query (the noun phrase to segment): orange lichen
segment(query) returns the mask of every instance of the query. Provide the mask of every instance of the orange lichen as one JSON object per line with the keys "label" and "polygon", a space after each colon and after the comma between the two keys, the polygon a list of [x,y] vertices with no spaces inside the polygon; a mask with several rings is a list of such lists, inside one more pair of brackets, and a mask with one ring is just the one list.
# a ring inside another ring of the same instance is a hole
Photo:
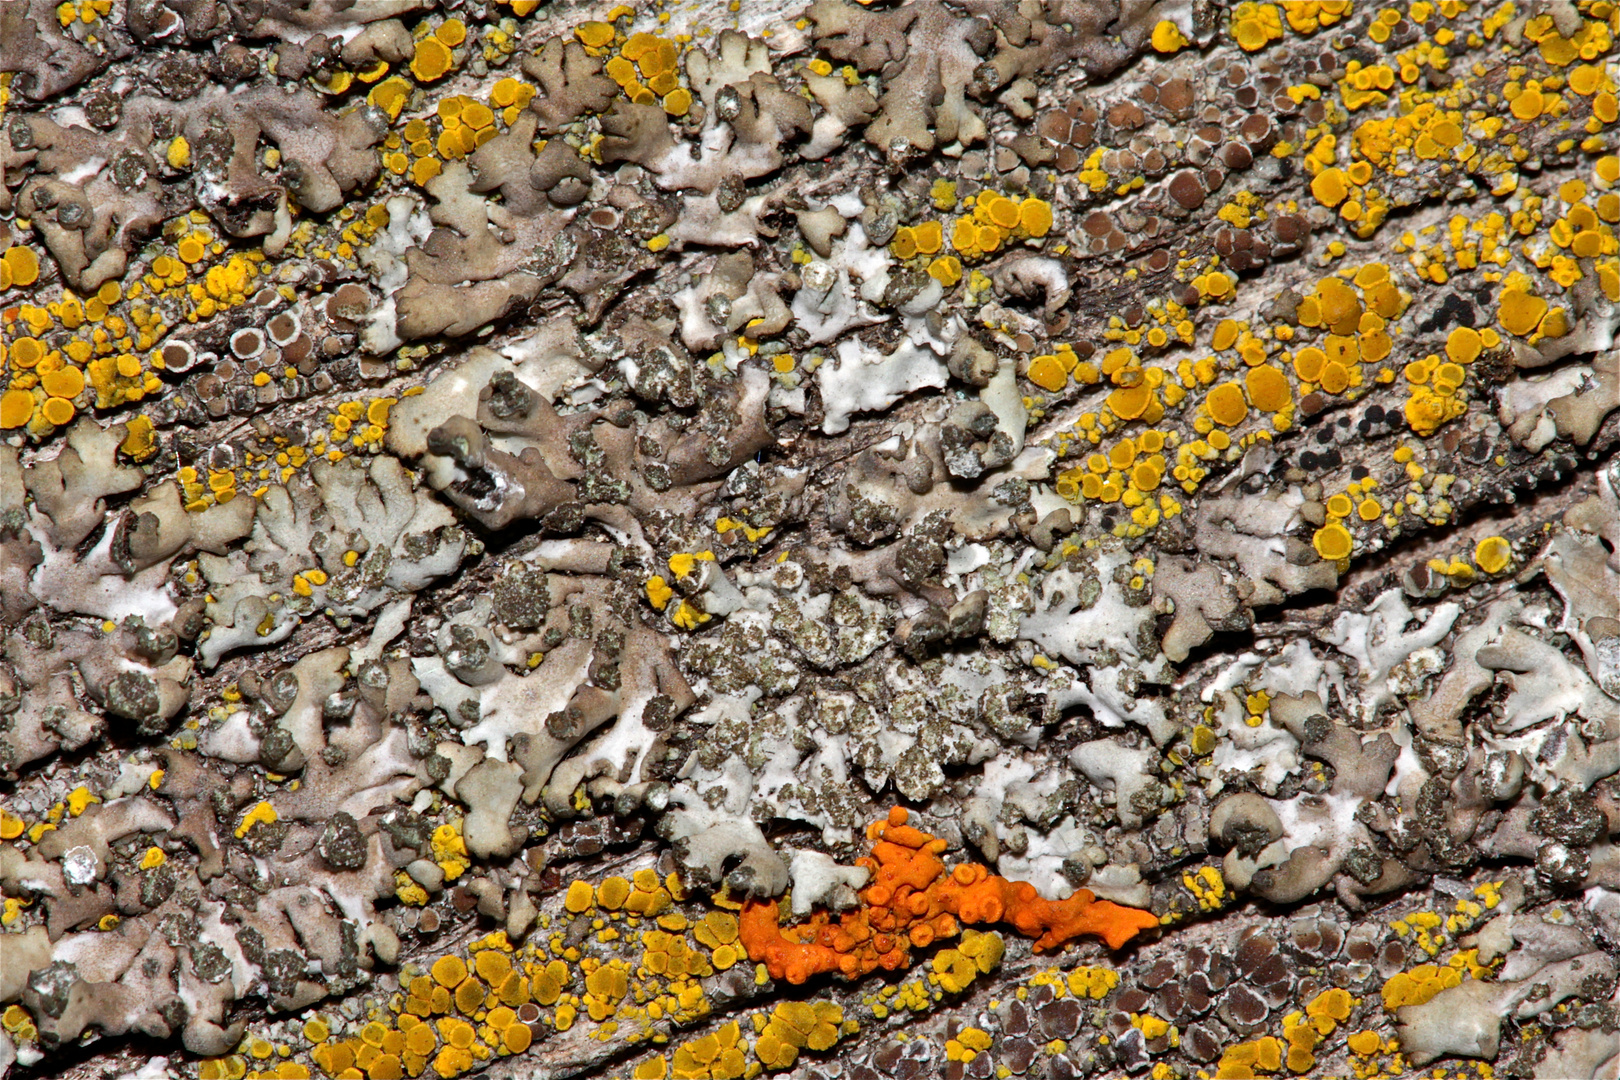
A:
{"label": "orange lichen", "polygon": [[1288,406],[1291,400],[1291,390],[1287,377],[1278,369],[1265,364],[1251,369],[1245,376],[1245,383],[1249,398],[1257,409],[1269,413],[1280,411]]}
{"label": "orange lichen", "polygon": [[1043,389],[1052,392],[1060,391],[1068,382],[1068,373],[1055,355],[1043,355],[1035,358],[1030,363],[1027,374],[1029,380]]}
{"label": "orange lichen", "polygon": [[1474,557],[1480,569],[1489,574],[1501,573],[1511,565],[1513,557],[1512,545],[1502,536],[1490,536],[1480,541],[1475,550]]}
{"label": "orange lichen", "polygon": [[29,391],[20,389],[6,390],[0,398],[0,429],[12,429],[22,427],[31,419],[35,408],[35,399]]}
{"label": "orange lichen", "polygon": [[1246,416],[1248,406],[1241,388],[1235,383],[1224,383],[1211,390],[1206,402],[1211,416],[1216,422],[1224,426],[1232,426],[1242,422]]}
{"label": "orange lichen", "polygon": [[937,280],[948,289],[955,285],[962,279],[962,269],[960,260],[953,256],[941,256],[933,261],[928,268],[929,275]]}
{"label": "orange lichen", "polygon": [[1347,558],[1352,553],[1354,542],[1352,536],[1343,526],[1336,523],[1331,523],[1316,532],[1313,537],[1313,547],[1324,560],[1335,561]]}
{"label": "orange lichen", "polygon": [[1481,335],[1471,327],[1457,327],[1452,330],[1448,336],[1446,344],[1447,355],[1458,364],[1470,363],[1479,356],[1483,348]]}
{"label": "orange lichen", "polygon": [[1338,168],[1330,168],[1324,170],[1316,176],[1311,185],[1312,194],[1323,206],[1336,207],[1347,198],[1347,188],[1345,182],[1345,174]]}
{"label": "orange lichen", "polygon": [[922,254],[930,255],[937,254],[941,249],[943,242],[943,233],[941,224],[937,221],[929,221],[919,224],[913,231],[913,235],[916,251]]}
{"label": "orange lichen", "polygon": [[1263,4],[1247,0],[1235,6],[1231,19],[1231,33],[1233,38],[1245,52],[1254,52],[1282,37],[1282,17],[1276,4]]}
{"label": "orange lichen", "polygon": [[1535,331],[1541,323],[1548,308],[1547,302],[1540,297],[1522,290],[1508,289],[1501,294],[1499,301],[1499,314],[1501,325],[1511,333],[1520,336],[1527,336]]}
{"label": "orange lichen", "polygon": [[392,120],[397,119],[408,100],[411,92],[410,83],[401,77],[395,76],[377,84],[368,93],[368,103],[384,110]]}
{"label": "orange lichen", "polygon": [[1245,1077],[1253,1077],[1256,1072],[1277,1072],[1282,1066],[1282,1043],[1274,1037],[1266,1036],[1250,1042],[1237,1044],[1228,1048],[1223,1054],[1219,1062],[1216,1074],[1217,1080],[1240,1080]]}
{"label": "orange lichen", "polygon": [[8,287],[33,285],[38,279],[40,266],[37,254],[26,246],[17,245],[9,248],[0,257],[9,276]]}
{"label": "orange lichen", "polygon": [[1162,53],[1173,53],[1180,50],[1190,43],[1175,23],[1167,20],[1162,20],[1155,25],[1150,41],[1155,51]]}
{"label": "orange lichen", "polygon": [[528,1049],[532,1040],[532,1031],[526,1024],[514,1024],[504,1029],[502,1033],[502,1040],[504,1047],[509,1053],[518,1054]]}
{"label": "orange lichen", "polygon": [[1155,400],[1152,388],[1144,383],[1134,386],[1122,387],[1111,392],[1106,400],[1109,408],[1122,419],[1130,420],[1141,418],[1153,423],[1150,415]]}
{"label": "orange lichen", "polygon": [[433,964],[432,971],[433,978],[441,987],[450,988],[459,985],[467,976],[467,969],[464,961],[459,957],[452,954],[441,957]]}
{"label": "orange lichen", "polygon": [[1424,964],[1414,968],[1407,972],[1399,972],[1385,982],[1382,993],[1384,1007],[1392,1012],[1401,1007],[1426,1003],[1443,990],[1460,984],[1463,974],[1456,966],[1447,965]]}
{"label": "orange lichen", "polygon": [[1053,221],[1053,216],[1050,204],[1038,198],[1027,198],[1020,204],[1019,223],[1031,236],[1038,238],[1043,237],[1050,231]]}
{"label": "orange lichen", "polygon": [[431,82],[440,78],[450,70],[453,58],[449,47],[437,37],[428,37],[417,43],[415,54],[409,67],[419,81]]}
{"label": "orange lichen", "polygon": [[477,979],[469,978],[458,985],[454,993],[454,1001],[457,1009],[466,1015],[472,1015],[484,1006],[486,996],[484,987]]}
{"label": "orange lichen", "polygon": [[1157,918],[1148,912],[1097,900],[1090,890],[1080,889],[1063,901],[1041,899],[1033,885],[992,875],[982,866],[962,864],[948,870],[939,857],[947,843],[907,824],[907,810],[895,807],[886,819],[867,827],[874,855],[858,861],[872,875],[860,894],[861,906],[836,918],[822,911],[796,927],[781,928],[776,901],[753,899],[744,905],[739,922],[740,937],[751,959],[764,963],[772,977],[801,984],[815,974],[835,972],[854,979],[878,969],[898,970],[910,964],[910,950],[959,933],[961,924],[1007,922],[1024,935],[1036,938],[1036,949],[1053,950],[1086,933],[1100,937],[1116,949],[1142,930],[1159,925]]}
{"label": "orange lichen", "polygon": [[49,395],[64,398],[76,397],[83,389],[85,384],[83,373],[76,368],[66,367],[41,375],[40,383]]}

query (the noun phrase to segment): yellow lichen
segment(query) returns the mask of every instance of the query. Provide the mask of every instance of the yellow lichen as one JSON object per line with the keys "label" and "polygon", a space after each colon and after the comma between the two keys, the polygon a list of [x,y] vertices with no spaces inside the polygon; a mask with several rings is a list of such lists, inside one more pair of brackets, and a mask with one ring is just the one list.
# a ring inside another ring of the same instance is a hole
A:
{"label": "yellow lichen", "polygon": [[1475,549],[1474,560],[1481,570],[1488,574],[1501,573],[1511,565],[1513,556],[1512,547],[1509,541],[1500,536],[1490,536],[1480,541]]}
{"label": "yellow lichen", "polygon": [[260,801],[243,816],[235,831],[235,835],[238,839],[245,837],[255,825],[275,823],[279,818],[273,806],[267,801]]}
{"label": "yellow lichen", "polygon": [[1353,539],[1348,531],[1341,525],[1333,523],[1320,528],[1313,536],[1313,547],[1322,558],[1329,561],[1337,561],[1349,557],[1353,547]]}

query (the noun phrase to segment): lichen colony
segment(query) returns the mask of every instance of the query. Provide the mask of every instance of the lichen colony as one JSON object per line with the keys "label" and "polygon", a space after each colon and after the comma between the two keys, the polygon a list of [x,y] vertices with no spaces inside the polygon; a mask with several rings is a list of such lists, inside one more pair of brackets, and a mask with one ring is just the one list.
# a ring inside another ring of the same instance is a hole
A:
{"label": "lichen colony", "polygon": [[648,0],[2,0],[0,38],[0,1077],[543,1077],[1020,1079],[1620,1077],[1620,87],[1615,0]]}

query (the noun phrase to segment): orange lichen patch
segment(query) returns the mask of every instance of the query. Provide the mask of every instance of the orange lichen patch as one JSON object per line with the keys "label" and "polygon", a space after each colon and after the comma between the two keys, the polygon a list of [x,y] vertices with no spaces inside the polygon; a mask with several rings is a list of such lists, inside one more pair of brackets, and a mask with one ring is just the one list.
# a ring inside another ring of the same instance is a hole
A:
{"label": "orange lichen patch", "polygon": [[1474,553],[1474,560],[1481,570],[1488,574],[1496,574],[1502,572],[1511,566],[1513,557],[1512,545],[1502,536],[1491,536],[1479,541]]}
{"label": "orange lichen patch", "polygon": [[1351,369],[1337,361],[1330,361],[1323,367],[1320,377],[1321,388],[1331,394],[1343,393],[1351,384]]}
{"label": "orange lichen patch", "polygon": [[921,254],[930,255],[937,254],[941,249],[943,242],[943,230],[941,224],[937,221],[926,221],[915,227],[913,233],[916,251]]}
{"label": "orange lichen patch", "polygon": [[1152,389],[1144,383],[1136,386],[1124,387],[1110,392],[1107,399],[1108,408],[1122,419],[1129,420],[1148,417],[1155,400]]}
{"label": "orange lichen patch", "polygon": [[493,987],[499,987],[512,972],[511,962],[507,955],[497,949],[483,949],[478,952],[474,960],[474,968],[478,977]]}
{"label": "orange lichen patch", "polygon": [[[1023,935],[1036,937],[1036,948],[1050,951],[1082,935],[1099,936],[1113,948],[1118,948],[1140,931],[1159,925],[1155,916],[1148,912],[1097,900],[1092,892],[1081,888],[1064,901],[1047,901],[1038,896],[1033,885],[992,876],[981,867],[956,867],[951,881],[961,886],[961,898],[946,903],[965,923],[1008,922]],[[947,883],[944,892],[949,899],[952,891]]]}
{"label": "orange lichen patch", "polygon": [[465,1015],[471,1015],[477,1012],[485,1003],[486,993],[483,984],[475,978],[467,978],[457,986],[454,995],[455,1007]]}
{"label": "orange lichen patch", "polygon": [[605,910],[617,910],[624,906],[632,890],[630,882],[621,876],[609,876],[597,888],[597,903]]}
{"label": "orange lichen patch", "polygon": [[451,954],[440,958],[432,965],[432,975],[434,980],[440,987],[449,988],[457,986],[467,978],[467,970],[465,962],[458,956]]}
{"label": "orange lichen patch", "polygon": [[1483,348],[1481,335],[1471,327],[1456,327],[1449,333],[1445,347],[1447,355],[1458,364],[1468,364],[1478,357]]}
{"label": "orange lichen patch", "polygon": [[35,407],[35,399],[29,391],[20,389],[10,389],[0,396],[0,429],[12,429],[24,426],[32,418]]}
{"label": "orange lichen patch", "polygon": [[447,20],[435,30],[434,35],[438,40],[451,47],[460,46],[467,38],[467,29],[465,23],[458,19],[452,18]]}
{"label": "orange lichen patch", "polygon": [[50,396],[65,398],[73,398],[84,389],[85,381],[83,374],[78,368],[65,367],[47,373],[41,376],[40,384]]}
{"label": "orange lichen patch", "polygon": [[1027,377],[1038,386],[1050,392],[1058,392],[1068,383],[1068,373],[1058,358],[1053,355],[1043,355],[1033,358],[1028,369]]}
{"label": "orange lichen patch", "polygon": [[1312,195],[1323,205],[1329,207],[1336,207],[1344,201],[1348,194],[1345,174],[1337,168],[1328,168],[1317,174],[1311,184]]}
{"label": "orange lichen patch", "polygon": [[693,99],[690,91],[682,87],[677,87],[665,95],[662,100],[662,106],[669,115],[679,117],[687,116],[693,103]]}
{"label": "orange lichen patch", "polygon": [[1280,39],[1283,35],[1281,14],[1276,4],[1259,3],[1247,0],[1234,7],[1231,19],[1231,31],[1233,38],[1245,52],[1254,52],[1263,48],[1272,41]]}
{"label": "orange lichen patch", "polygon": [[1534,294],[1521,289],[1510,288],[1503,291],[1499,299],[1499,320],[1503,328],[1516,336],[1527,336],[1535,332],[1542,322],[1548,308],[1546,301]]}
{"label": "orange lichen patch", "polygon": [[1155,51],[1162,53],[1173,53],[1191,44],[1175,23],[1167,20],[1161,20],[1154,27],[1150,40]]}
{"label": "orange lichen patch", "polygon": [[751,959],[764,963],[771,976],[797,984],[826,971],[854,979],[878,969],[898,970],[909,965],[911,948],[958,935],[961,924],[1006,922],[1036,940],[1036,949],[1055,949],[1084,934],[1100,936],[1114,949],[1159,921],[1151,913],[1098,900],[1089,890],[1081,889],[1063,901],[1047,901],[1037,894],[1033,885],[991,875],[981,865],[961,864],[948,871],[940,858],[945,842],[906,824],[908,813],[896,807],[886,819],[867,827],[874,855],[858,861],[872,875],[860,894],[862,906],[835,919],[821,911],[799,926],[781,928],[776,901],[752,899],[742,909],[738,931]]}
{"label": "orange lichen patch", "polygon": [[1019,214],[1019,223],[1030,236],[1038,238],[1043,237],[1050,231],[1053,223],[1053,214],[1050,204],[1043,200],[1033,197],[1025,199],[1020,205]]}
{"label": "orange lichen patch", "polygon": [[39,271],[39,262],[37,254],[30,248],[19,245],[8,248],[0,258],[9,274],[11,286],[26,286],[37,282]]}
{"label": "orange lichen patch", "polygon": [[528,1049],[532,1041],[532,1031],[527,1025],[515,1023],[505,1028],[502,1032],[502,1044],[509,1053],[516,1054],[521,1053]]}
{"label": "orange lichen patch", "polygon": [[1245,386],[1250,402],[1262,412],[1273,413],[1283,410],[1291,403],[1292,397],[1289,381],[1280,369],[1267,365],[1251,368],[1245,375]]}
{"label": "orange lichen patch", "polygon": [[1247,416],[1248,406],[1241,388],[1236,383],[1228,382],[1219,385],[1212,389],[1206,401],[1211,418],[1221,425],[1230,427],[1242,422]]}
{"label": "orange lichen patch", "polygon": [[1321,993],[1306,1005],[1305,1013],[1310,1018],[1318,1033],[1325,1035],[1331,1034],[1338,1025],[1349,1018],[1355,1000],[1348,991],[1340,988],[1331,988]]}
{"label": "orange lichen patch", "polygon": [[452,55],[449,47],[437,37],[430,36],[417,42],[414,56],[409,68],[419,81],[432,82],[444,76],[450,69],[452,62]]}
{"label": "orange lichen patch", "polygon": [[1300,349],[1294,356],[1293,365],[1296,375],[1304,382],[1316,382],[1320,377],[1327,358],[1322,349],[1312,346]]}
{"label": "orange lichen patch", "polygon": [[944,286],[949,288],[957,284],[962,278],[962,269],[960,260],[953,256],[946,255],[935,259],[929,266],[927,272]]}
{"label": "orange lichen patch", "polygon": [[1256,1072],[1275,1072],[1281,1068],[1283,1059],[1281,1040],[1268,1036],[1250,1042],[1237,1044],[1227,1049],[1220,1060],[1216,1074],[1217,1080],[1245,1080],[1254,1076]]}
{"label": "orange lichen patch", "polygon": [[1456,966],[1425,964],[1414,968],[1410,971],[1398,973],[1386,981],[1382,993],[1383,1005],[1391,1012],[1403,1006],[1423,1004],[1445,989],[1459,985],[1461,981],[1461,973]]}
{"label": "orange lichen patch", "polygon": [[1353,548],[1353,537],[1341,524],[1332,523],[1318,530],[1313,537],[1313,545],[1318,554],[1325,560],[1336,561],[1348,558]]}

